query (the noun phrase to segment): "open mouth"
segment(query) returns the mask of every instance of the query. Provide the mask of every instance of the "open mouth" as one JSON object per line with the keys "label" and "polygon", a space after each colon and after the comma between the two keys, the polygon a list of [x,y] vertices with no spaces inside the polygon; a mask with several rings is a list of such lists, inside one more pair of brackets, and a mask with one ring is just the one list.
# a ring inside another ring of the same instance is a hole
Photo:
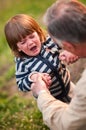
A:
{"label": "open mouth", "polygon": [[37,46],[32,46],[34,47],[30,48],[31,51],[35,51],[37,48]]}

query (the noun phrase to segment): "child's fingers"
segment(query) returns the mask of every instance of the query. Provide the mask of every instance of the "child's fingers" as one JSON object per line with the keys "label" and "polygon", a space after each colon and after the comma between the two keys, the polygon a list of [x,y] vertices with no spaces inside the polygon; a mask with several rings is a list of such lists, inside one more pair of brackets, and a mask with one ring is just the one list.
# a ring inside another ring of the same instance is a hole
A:
{"label": "child's fingers", "polygon": [[52,81],[51,82],[51,77],[49,76],[44,76],[43,75],[42,80],[46,83],[47,87],[50,86]]}

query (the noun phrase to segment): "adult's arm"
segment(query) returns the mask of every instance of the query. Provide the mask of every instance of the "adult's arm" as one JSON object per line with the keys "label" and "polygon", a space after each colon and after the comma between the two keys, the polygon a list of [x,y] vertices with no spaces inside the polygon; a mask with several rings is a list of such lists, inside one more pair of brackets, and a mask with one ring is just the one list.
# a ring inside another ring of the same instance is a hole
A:
{"label": "adult's arm", "polygon": [[[33,90],[35,86],[36,91],[39,91],[36,89],[40,88],[37,101],[38,106],[43,115],[43,119],[46,125],[50,127],[51,130],[86,130],[86,85],[82,86],[76,87],[75,91],[75,95],[72,100],[70,104],[69,105],[62,102],[56,99],[51,95],[50,95],[49,91],[46,90],[44,86],[42,86],[42,81],[36,81],[39,83],[37,83],[33,86]],[[35,92],[35,90],[32,91]]]}

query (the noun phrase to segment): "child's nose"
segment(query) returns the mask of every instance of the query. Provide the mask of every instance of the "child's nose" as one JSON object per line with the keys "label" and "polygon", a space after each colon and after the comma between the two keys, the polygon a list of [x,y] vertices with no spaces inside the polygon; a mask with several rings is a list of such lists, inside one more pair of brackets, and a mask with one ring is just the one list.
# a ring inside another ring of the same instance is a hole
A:
{"label": "child's nose", "polygon": [[29,45],[30,47],[33,43],[33,41],[31,40],[27,40],[28,47]]}

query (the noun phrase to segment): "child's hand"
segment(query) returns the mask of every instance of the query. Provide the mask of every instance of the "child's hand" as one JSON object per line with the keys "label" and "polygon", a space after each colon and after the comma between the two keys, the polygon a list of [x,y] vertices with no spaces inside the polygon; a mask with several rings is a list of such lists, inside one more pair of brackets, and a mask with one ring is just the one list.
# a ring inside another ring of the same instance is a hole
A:
{"label": "child's hand", "polygon": [[36,82],[37,78],[40,76],[42,79],[46,84],[48,88],[49,88],[49,87],[51,84],[51,76],[50,78],[49,74],[45,73],[41,73],[37,72],[36,73],[32,73],[32,76],[31,74],[30,79],[34,82]]}
{"label": "child's hand", "polygon": [[48,88],[49,88],[52,82],[51,80],[51,76],[49,74],[45,73],[41,73],[42,75],[42,79],[46,84]]}
{"label": "child's hand", "polygon": [[66,62],[68,64],[73,63],[79,59],[79,57],[72,53],[65,50],[66,51],[61,52],[59,56],[59,59],[62,61]]}

